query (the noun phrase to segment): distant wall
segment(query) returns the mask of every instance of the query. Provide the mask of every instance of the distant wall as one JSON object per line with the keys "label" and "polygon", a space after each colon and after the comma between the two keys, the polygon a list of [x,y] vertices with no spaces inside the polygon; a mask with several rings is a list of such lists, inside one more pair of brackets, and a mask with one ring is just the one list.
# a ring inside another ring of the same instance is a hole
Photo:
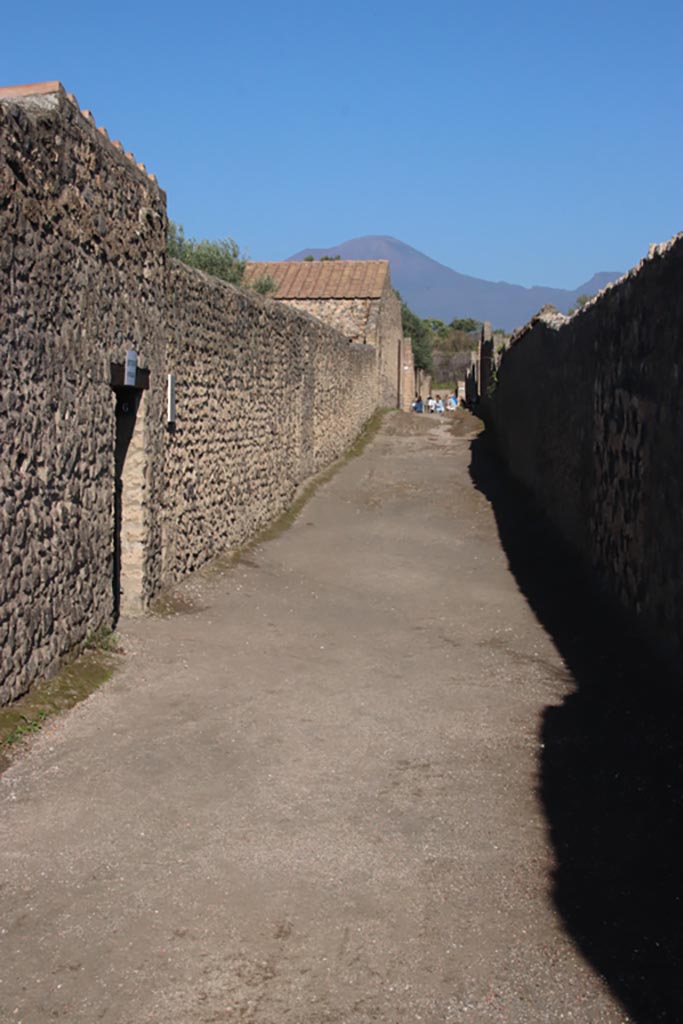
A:
{"label": "distant wall", "polygon": [[403,411],[411,411],[412,406],[418,386],[411,340],[407,337],[403,337],[400,350],[400,363],[401,383],[399,408]]}
{"label": "distant wall", "polygon": [[377,301],[369,298],[337,299],[288,299],[278,300],[291,307],[314,316],[332,326],[353,341],[362,343],[366,342],[366,328],[373,304]]}
{"label": "distant wall", "polygon": [[366,346],[350,345],[348,339],[311,317],[300,315],[284,305],[245,292],[173,261],[169,268],[167,370],[176,374],[177,421],[166,441],[162,584],[178,578],[225,549],[238,546],[287,507],[298,484],[344,452],[376,408],[376,352]]}
{"label": "distant wall", "polygon": [[497,370],[495,359],[493,337],[490,322],[486,321],[482,325],[478,352],[476,385],[477,387],[481,413],[486,417]]}
{"label": "distant wall", "polygon": [[[0,415],[0,704],[15,697],[100,627],[113,624],[118,599],[124,613],[144,609],[163,584],[180,578],[219,551],[241,543],[286,507],[299,483],[337,456],[353,441],[378,404],[378,356],[374,347],[355,344],[319,321],[166,260],[166,196],[133,158],[107,137],[56,82],[25,95],[0,90]],[[149,390],[113,391],[110,363],[122,362],[131,348],[149,374]],[[176,378],[176,422],[167,425],[167,375]]]}
{"label": "distant wall", "polygon": [[381,406],[396,407],[399,403],[401,365],[400,364],[401,344],[403,334],[402,327],[401,304],[388,279],[385,284],[380,302],[373,312],[376,318],[373,324],[376,328],[379,341],[378,347],[380,356],[379,375],[379,399]]}
{"label": "distant wall", "polygon": [[400,400],[400,351],[403,334],[400,301],[388,281],[379,299],[360,298],[348,299],[291,299],[281,300],[282,304],[310,314],[336,329],[353,341],[375,346],[380,354],[377,369],[377,387],[379,404],[389,407],[398,407]]}
{"label": "distant wall", "polygon": [[611,286],[570,319],[547,310],[515,335],[501,362],[489,414],[501,452],[514,474],[530,487],[554,523],[596,573],[599,580],[658,648],[680,663],[683,656],[683,473],[680,466],[683,443],[683,234],[666,244],[652,248],[651,255],[619,282]]}

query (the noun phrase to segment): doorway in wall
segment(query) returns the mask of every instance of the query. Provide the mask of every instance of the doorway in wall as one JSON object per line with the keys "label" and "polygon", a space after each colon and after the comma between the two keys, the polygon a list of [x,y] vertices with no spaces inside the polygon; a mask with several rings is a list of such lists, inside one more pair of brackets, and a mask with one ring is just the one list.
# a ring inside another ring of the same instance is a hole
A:
{"label": "doorway in wall", "polygon": [[115,441],[114,464],[115,469],[114,510],[113,595],[114,623],[123,614],[139,614],[143,608],[144,506],[144,418],[145,406],[144,391],[135,387],[115,386]]}

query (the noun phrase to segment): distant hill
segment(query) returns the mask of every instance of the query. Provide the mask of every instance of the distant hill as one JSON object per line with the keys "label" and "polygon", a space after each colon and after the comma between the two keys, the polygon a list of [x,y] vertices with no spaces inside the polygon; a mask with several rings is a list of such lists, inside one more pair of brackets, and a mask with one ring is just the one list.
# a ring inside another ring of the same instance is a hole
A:
{"label": "distant hill", "polygon": [[561,289],[539,286],[528,288],[504,282],[493,282],[462,274],[441,264],[408,245],[390,236],[368,236],[350,240],[326,249],[306,249],[292,256],[290,260],[301,260],[310,255],[315,257],[340,255],[344,259],[389,259],[392,282],[410,308],[420,317],[434,317],[448,323],[454,318],[470,317],[491,322],[493,327],[510,330],[525,323],[544,305],[549,304],[566,313],[580,294],[594,294],[610,282],[621,276],[621,272],[601,272],[574,289]]}

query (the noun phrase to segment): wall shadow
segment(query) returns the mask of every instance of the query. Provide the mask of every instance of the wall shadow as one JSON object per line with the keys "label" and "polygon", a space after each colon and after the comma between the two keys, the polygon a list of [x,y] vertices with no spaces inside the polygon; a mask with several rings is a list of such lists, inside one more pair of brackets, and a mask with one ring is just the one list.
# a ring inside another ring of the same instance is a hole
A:
{"label": "wall shadow", "polygon": [[513,481],[494,452],[486,432],[472,443],[471,479],[492,504],[502,544],[517,582],[537,617],[552,638],[575,680],[576,688],[559,706],[546,707],[540,729],[543,748],[539,765],[539,791],[556,857],[553,892],[554,903],[575,943],[638,1024],[683,1021],[683,704],[679,677],[664,666],[590,584],[577,558],[557,537],[525,488]]}

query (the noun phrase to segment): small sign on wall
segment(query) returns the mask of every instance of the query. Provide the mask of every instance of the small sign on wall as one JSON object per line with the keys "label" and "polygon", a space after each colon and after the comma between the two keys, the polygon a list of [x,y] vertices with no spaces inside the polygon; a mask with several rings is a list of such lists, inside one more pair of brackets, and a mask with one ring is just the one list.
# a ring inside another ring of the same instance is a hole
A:
{"label": "small sign on wall", "polygon": [[176,418],[176,400],[175,385],[176,383],[175,374],[172,373],[168,374],[167,397],[167,421],[169,425],[175,424]]}
{"label": "small sign on wall", "polygon": [[137,353],[134,349],[126,353],[125,365],[124,382],[124,386],[136,387],[137,363]]}
{"label": "small sign on wall", "polygon": [[133,386],[127,382],[133,377],[127,377],[126,370],[126,363],[123,362],[119,363],[110,362],[110,385],[114,388],[130,387],[134,386],[139,390],[148,390],[150,386],[150,373],[149,369],[137,366],[135,376],[135,382]]}

